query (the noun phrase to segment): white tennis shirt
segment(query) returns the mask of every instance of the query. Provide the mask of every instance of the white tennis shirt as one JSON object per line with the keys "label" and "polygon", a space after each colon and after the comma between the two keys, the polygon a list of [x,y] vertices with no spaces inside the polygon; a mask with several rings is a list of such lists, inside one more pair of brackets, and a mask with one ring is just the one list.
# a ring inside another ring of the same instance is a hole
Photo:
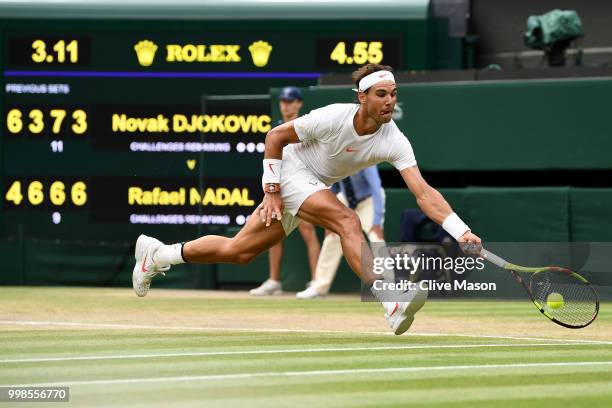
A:
{"label": "white tennis shirt", "polygon": [[297,134],[302,143],[289,144],[283,149],[291,149],[297,156],[319,180],[328,186],[367,167],[383,162],[388,162],[400,170],[416,165],[416,162],[411,144],[393,121],[382,125],[375,133],[359,136],[353,127],[353,119],[360,106],[356,104],[332,104],[321,108],[316,109],[294,121],[294,127]]}

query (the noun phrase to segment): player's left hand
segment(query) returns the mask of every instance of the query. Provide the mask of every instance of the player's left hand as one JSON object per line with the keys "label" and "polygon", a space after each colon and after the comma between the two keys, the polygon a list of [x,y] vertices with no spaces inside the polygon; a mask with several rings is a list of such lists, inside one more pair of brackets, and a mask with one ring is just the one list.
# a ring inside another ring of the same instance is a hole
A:
{"label": "player's left hand", "polygon": [[465,232],[458,240],[459,245],[463,252],[469,255],[478,255],[482,248],[482,242],[481,238],[474,234],[470,231]]}

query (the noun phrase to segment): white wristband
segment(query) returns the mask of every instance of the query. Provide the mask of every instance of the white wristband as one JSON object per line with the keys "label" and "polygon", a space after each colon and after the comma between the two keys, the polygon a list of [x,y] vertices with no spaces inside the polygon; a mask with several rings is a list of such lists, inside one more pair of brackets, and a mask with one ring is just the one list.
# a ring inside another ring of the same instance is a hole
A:
{"label": "white wristband", "polygon": [[267,183],[280,183],[281,179],[282,160],[276,159],[263,159],[263,168],[262,185],[265,185]]}
{"label": "white wristband", "polygon": [[457,214],[453,212],[443,221],[442,225],[443,229],[447,232],[456,240],[457,240],[465,233],[471,229],[459,218]]}

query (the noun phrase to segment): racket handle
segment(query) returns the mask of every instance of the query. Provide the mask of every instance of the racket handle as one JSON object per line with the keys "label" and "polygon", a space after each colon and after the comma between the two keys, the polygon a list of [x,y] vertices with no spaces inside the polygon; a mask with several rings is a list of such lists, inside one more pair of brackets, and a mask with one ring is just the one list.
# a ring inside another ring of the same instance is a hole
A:
{"label": "racket handle", "polygon": [[508,263],[507,261],[483,248],[480,253],[480,256],[492,263],[502,268],[506,268],[505,267]]}

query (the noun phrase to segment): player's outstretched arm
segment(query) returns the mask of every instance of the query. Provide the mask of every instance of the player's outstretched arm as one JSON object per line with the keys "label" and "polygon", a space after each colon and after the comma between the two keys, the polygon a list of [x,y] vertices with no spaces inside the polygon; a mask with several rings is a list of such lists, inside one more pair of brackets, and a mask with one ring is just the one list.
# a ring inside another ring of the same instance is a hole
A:
{"label": "player's outstretched arm", "polygon": [[449,204],[439,192],[428,184],[422,176],[418,166],[412,166],[400,171],[402,177],[410,190],[414,195],[420,208],[430,219],[439,224],[460,243],[467,242],[481,243],[481,239],[476,235],[472,233],[469,229],[453,211]]}

